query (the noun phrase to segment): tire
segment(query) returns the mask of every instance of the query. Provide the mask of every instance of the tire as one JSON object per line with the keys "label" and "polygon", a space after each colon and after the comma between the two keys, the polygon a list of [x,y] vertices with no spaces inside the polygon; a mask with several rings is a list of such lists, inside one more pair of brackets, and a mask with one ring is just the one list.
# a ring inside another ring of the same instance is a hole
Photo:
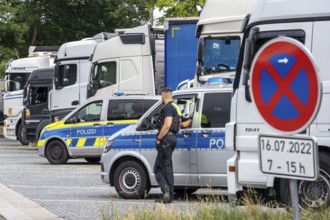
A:
{"label": "tire", "polygon": [[23,125],[21,122],[18,127],[17,136],[18,141],[23,145],[28,145],[29,143],[30,142],[26,141],[24,134]]}
{"label": "tire", "polygon": [[[330,155],[324,152],[319,152],[319,161],[320,169],[319,178],[315,181],[298,181],[299,204],[301,209],[312,209],[317,210],[327,208],[329,204],[330,200],[330,167],[327,162],[330,161]],[[291,200],[289,186],[289,180],[285,179],[280,179],[279,190],[280,202],[286,205],[291,204]]]}
{"label": "tire", "polygon": [[122,197],[126,199],[137,199],[144,198],[145,192],[146,194],[149,192],[150,188],[148,181],[146,172],[144,168],[137,162],[133,161],[125,161],[119,165],[115,171],[114,176],[114,182],[115,188],[118,194]]}
{"label": "tire", "polygon": [[68,153],[66,147],[62,142],[58,140],[53,140],[55,141],[51,141],[46,147],[46,151],[45,155],[48,161],[52,164],[64,164],[67,162],[69,158]]}
{"label": "tire", "polygon": [[174,188],[175,195],[176,193],[178,196],[182,196],[189,195],[197,191],[199,189],[197,188],[191,188],[186,187],[182,188]]}
{"label": "tire", "polygon": [[101,158],[99,157],[88,157],[83,159],[87,160],[86,161],[92,164],[96,164],[99,163]]}

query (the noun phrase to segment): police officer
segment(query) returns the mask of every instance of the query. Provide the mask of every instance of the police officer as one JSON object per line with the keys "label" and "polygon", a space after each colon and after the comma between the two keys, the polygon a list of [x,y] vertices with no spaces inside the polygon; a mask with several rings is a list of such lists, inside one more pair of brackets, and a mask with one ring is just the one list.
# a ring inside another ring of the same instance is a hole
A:
{"label": "police officer", "polygon": [[156,202],[171,203],[174,197],[174,180],[172,160],[172,154],[176,146],[177,139],[175,134],[179,131],[181,112],[179,107],[172,102],[172,90],[169,88],[164,88],[161,93],[163,102],[165,106],[161,112],[160,121],[159,132],[156,138],[157,154],[154,169],[156,179],[162,191],[163,195],[162,199],[156,201]]}

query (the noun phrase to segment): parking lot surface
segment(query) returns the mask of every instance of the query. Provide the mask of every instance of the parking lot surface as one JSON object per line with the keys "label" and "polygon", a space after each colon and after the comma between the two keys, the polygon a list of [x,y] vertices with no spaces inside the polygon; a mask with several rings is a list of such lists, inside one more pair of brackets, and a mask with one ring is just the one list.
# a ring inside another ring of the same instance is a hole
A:
{"label": "parking lot surface", "polygon": [[[143,209],[147,207],[152,208],[155,204],[153,200],[161,195],[159,189],[152,189],[147,199],[139,200],[126,200],[119,197],[114,188],[102,182],[100,178],[100,164],[90,164],[83,159],[79,159],[69,160],[67,164],[61,165],[52,165],[44,158],[38,156],[38,152],[36,147],[21,146],[19,142],[0,139],[0,183],[4,186],[37,204],[54,214],[55,218],[74,219],[102,219],[102,213],[110,213],[114,210],[119,210],[123,212],[129,209],[135,209],[139,208]],[[183,210],[188,206],[192,206],[193,201],[188,202],[182,199],[178,199],[173,202],[175,203],[167,205]]]}

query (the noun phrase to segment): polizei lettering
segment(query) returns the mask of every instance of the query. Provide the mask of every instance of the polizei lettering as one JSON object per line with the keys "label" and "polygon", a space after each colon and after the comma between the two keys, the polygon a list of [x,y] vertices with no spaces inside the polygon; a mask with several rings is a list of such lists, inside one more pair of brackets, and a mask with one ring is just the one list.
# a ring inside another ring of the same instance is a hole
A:
{"label": "polizei lettering", "polygon": [[78,129],[77,131],[77,135],[87,135],[96,134],[96,129]]}

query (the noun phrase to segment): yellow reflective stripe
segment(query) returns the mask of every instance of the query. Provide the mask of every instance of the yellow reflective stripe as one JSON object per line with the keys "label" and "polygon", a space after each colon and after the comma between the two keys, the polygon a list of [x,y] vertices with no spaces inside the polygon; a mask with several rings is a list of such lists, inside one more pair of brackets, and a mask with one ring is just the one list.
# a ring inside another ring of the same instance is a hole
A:
{"label": "yellow reflective stripe", "polygon": [[45,143],[46,140],[39,140],[37,144],[38,147],[42,147]]}
{"label": "yellow reflective stripe", "polygon": [[86,138],[79,138],[77,143],[76,147],[84,147],[86,140]]}
{"label": "yellow reflective stripe", "polygon": [[72,140],[71,138],[70,138],[66,140],[66,145],[70,147]]}
{"label": "yellow reflective stripe", "polygon": [[99,146],[104,146],[105,143],[107,138],[105,137],[101,137],[99,140]]}
{"label": "yellow reflective stripe", "polygon": [[97,137],[93,145],[95,147],[101,146],[99,144],[100,140],[100,139],[101,138]]}

